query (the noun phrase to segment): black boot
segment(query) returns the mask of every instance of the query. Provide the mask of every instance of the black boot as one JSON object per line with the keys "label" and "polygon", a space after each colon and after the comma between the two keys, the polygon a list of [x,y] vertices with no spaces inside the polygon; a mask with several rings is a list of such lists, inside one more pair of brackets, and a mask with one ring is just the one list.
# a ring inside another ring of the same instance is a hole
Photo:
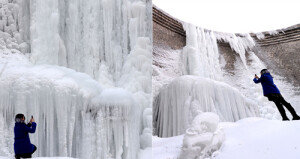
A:
{"label": "black boot", "polygon": [[300,117],[298,116],[294,116],[292,120],[300,120]]}
{"label": "black boot", "polygon": [[287,118],[283,118],[282,121],[289,121],[289,119]]}

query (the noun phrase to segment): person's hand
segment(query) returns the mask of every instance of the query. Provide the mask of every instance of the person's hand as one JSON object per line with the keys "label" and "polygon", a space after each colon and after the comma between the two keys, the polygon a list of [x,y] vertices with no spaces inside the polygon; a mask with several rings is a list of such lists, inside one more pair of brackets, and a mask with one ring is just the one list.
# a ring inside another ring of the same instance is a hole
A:
{"label": "person's hand", "polygon": [[34,118],[31,118],[30,121],[30,123],[35,122]]}
{"label": "person's hand", "polygon": [[259,78],[255,73],[255,78],[259,79],[257,78]]}

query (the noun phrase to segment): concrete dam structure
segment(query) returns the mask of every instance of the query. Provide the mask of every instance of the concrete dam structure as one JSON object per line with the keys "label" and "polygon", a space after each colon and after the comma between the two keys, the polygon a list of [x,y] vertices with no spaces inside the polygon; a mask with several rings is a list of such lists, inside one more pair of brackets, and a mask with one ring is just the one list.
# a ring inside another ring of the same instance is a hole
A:
{"label": "concrete dam structure", "polygon": [[[262,59],[266,59],[264,61],[269,69],[282,76],[287,78],[288,82],[292,82],[294,86],[300,87],[300,24],[298,24],[288,28],[282,29],[276,31],[262,32],[264,39],[259,39],[254,33],[250,33],[256,43],[256,48],[257,56]],[[160,53],[157,48],[164,47],[168,47],[173,50],[182,49],[186,44],[186,33],[180,21],[164,12],[157,7],[153,7],[153,41],[154,49],[153,53],[154,57],[159,55]],[[218,48],[221,53],[226,55],[226,57],[232,60],[234,53],[230,47],[227,42],[218,41]],[[233,66],[228,65],[227,67],[232,69]],[[154,64],[158,65],[154,60]],[[272,58],[272,61],[268,60]],[[240,34],[235,34],[238,36]]]}

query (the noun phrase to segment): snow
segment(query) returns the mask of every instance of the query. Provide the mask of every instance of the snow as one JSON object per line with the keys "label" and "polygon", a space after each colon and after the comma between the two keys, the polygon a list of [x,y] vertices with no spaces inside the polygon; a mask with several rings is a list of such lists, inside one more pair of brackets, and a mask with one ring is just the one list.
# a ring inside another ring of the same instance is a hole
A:
{"label": "snow", "polygon": [[197,76],[185,75],[174,79],[171,83],[161,90],[159,94],[155,99],[153,104],[154,106],[154,113],[153,118],[155,118],[154,124],[155,128],[155,133],[160,137],[169,137],[183,134],[190,125],[195,117],[202,112],[216,112],[220,117],[221,121],[236,121],[246,117],[259,116],[258,107],[249,100],[242,96],[238,90],[225,83]]}
{"label": "snow", "polygon": [[275,30],[271,30],[267,32],[271,35],[275,35],[279,34],[279,31]]}
{"label": "snow", "polygon": [[178,159],[178,158],[180,154],[184,135],[179,135],[181,136],[177,136],[166,138],[162,138],[155,136],[152,137],[152,143],[153,141],[152,148],[152,152],[155,159]]}
{"label": "snow", "polygon": [[300,127],[300,121],[290,121],[284,122],[276,120],[268,120],[260,118],[248,118],[235,123],[230,127],[224,129],[226,135],[226,139],[221,149],[219,155],[215,158],[220,159],[236,159],[240,158],[247,159],[280,159],[285,158],[294,159],[298,159],[300,155],[300,140],[298,131]]}
{"label": "snow", "polygon": [[182,148],[182,150],[179,158],[182,159],[192,159],[196,158],[203,159],[214,155],[213,153],[217,151],[221,146],[224,140],[224,134],[222,130],[216,130],[218,129],[219,119],[218,115],[217,115],[213,113],[208,112],[200,114],[199,115],[195,117],[192,124],[191,123],[191,127],[186,130],[186,134],[184,136]]}
{"label": "snow", "polygon": [[[298,131],[300,127],[300,121],[290,121],[268,120],[268,119],[252,117],[253,118],[246,118],[233,123],[229,122],[221,122],[218,128],[223,130],[225,134],[225,139],[219,151],[215,152],[212,158],[217,159],[241,159],[239,158],[248,159],[280,159],[285,158],[294,159],[298,159],[300,154],[299,150],[300,144],[299,134]],[[174,159],[178,158],[181,152],[183,144],[183,135],[166,138],[159,138],[155,136],[153,138],[153,155],[157,159]]]}
{"label": "snow", "polygon": [[153,67],[152,80],[152,91],[153,97],[157,96],[158,93],[161,88],[171,82],[174,78],[179,77],[179,76],[184,74],[183,63],[181,59],[182,51],[183,50],[174,50],[170,48],[167,48],[159,46],[154,46],[153,51],[153,62],[152,69]]}
{"label": "snow", "polygon": [[256,33],[255,32],[256,37],[260,40],[264,39],[265,37],[264,33],[260,32]]}
{"label": "snow", "polygon": [[1,113],[0,156],[13,157],[13,119],[16,113],[24,113],[26,117],[33,115],[38,125],[36,133],[31,136],[31,140],[38,148],[33,156],[64,156],[84,158],[95,158],[136,159],[149,153],[149,147],[151,147],[152,122],[151,95],[152,30],[151,19],[152,10],[150,1],[140,0],[128,0],[124,1],[114,0],[63,1],[53,0],[14,1],[2,0],[0,11],[0,87],[0,107]]}

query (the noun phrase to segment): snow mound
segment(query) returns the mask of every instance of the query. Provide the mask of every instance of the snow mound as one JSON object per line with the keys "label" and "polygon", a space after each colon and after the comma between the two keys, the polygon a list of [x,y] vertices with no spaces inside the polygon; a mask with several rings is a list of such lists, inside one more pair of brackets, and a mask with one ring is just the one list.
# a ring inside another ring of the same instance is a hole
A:
{"label": "snow mound", "polygon": [[160,137],[169,137],[183,134],[190,125],[195,117],[202,112],[214,112],[220,116],[221,121],[236,121],[243,118],[249,117],[258,116],[258,107],[250,101],[245,98],[238,90],[225,83],[216,81],[210,79],[194,76],[186,75],[175,79],[166,87],[161,90],[159,94],[155,99],[153,104],[154,112],[154,123],[156,134]]}
{"label": "snow mound", "polygon": [[221,127],[224,127],[224,131],[226,135],[226,139],[221,148],[218,156],[217,154],[216,159],[269,159],[281,159],[285,158],[290,159],[299,159],[300,153],[300,139],[299,137],[300,121],[289,121],[269,120],[261,118],[247,118],[231,124],[223,123],[222,122]]}
{"label": "snow mound", "polygon": [[196,159],[194,158],[203,159],[212,156],[213,152],[217,151],[221,146],[223,141],[224,141],[224,133],[220,130],[218,130],[219,119],[218,115],[214,114],[215,113],[206,112],[196,116],[192,123],[191,127],[186,130],[186,134],[184,135],[182,152],[179,158],[182,159]]}
{"label": "snow mound", "polygon": [[[241,119],[236,122],[220,122],[217,128],[222,130],[225,134],[225,139],[220,149],[213,154],[210,158],[217,159],[286,159],[299,159],[300,153],[300,139],[299,137],[300,121],[287,121],[271,120],[255,117]],[[153,157],[156,159],[178,159],[183,147],[183,135],[166,138],[153,137]]]}

